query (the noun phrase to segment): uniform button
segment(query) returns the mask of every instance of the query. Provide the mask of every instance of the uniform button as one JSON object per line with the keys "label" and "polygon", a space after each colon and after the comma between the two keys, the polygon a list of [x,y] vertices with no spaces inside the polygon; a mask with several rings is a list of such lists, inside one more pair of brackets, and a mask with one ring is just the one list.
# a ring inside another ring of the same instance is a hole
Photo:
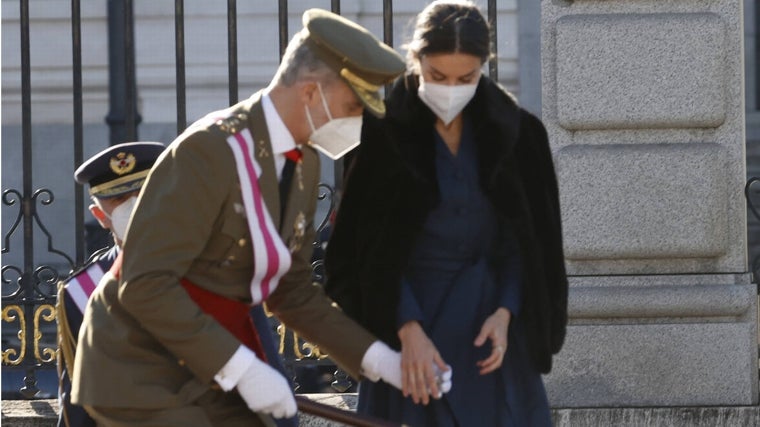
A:
{"label": "uniform button", "polygon": [[245,246],[246,242],[247,242],[246,239],[242,238],[238,240],[238,245],[241,247]]}
{"label": "uniform button", "polygon": [[185,360],[184,359],[180,359],[179,358],[178,363],[181,366],[185,366],[186,364]]}

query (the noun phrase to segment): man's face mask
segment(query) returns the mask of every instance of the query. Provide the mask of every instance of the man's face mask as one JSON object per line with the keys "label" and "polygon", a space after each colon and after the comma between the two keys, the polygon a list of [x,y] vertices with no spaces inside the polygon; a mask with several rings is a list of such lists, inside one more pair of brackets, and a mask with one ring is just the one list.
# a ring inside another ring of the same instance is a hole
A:
{"label": "man's face mask", "polygon": [[318,128],[315,128],[309,109],[305,106],[306,115],[311,130],[310,141],[310,145],[335,161],[340,158],[359,144],[360,140],[362,124],[362,116],[356,116],[334,119],[331,114],[325,99],[324,94],[319,83],[316,84],[320,95],[322,104],[328,118],[328,122]]}
{"label": "man's face mask", "polygon": [[427,83],[420,75],[420,84],[418,90],[418,96],[441,120],[447,126],[451,123],[470,101],[473,98],[477,88],[477,84],[451,85],[446,85]]}
{"label": "man's face mask", "polygon": [[125,236],[131,214],[136,204],[137,199],[133,196],[128,199],[115,208],[113,210],[110,215],[103,213],[110,219],[112,230],[119,240],[123,241]]}

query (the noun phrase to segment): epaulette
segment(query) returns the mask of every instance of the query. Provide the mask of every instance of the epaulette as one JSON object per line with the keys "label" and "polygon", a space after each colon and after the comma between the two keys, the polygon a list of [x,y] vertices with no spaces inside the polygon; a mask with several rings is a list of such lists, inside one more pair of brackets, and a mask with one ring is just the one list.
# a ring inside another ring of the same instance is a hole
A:
{"label": "epaulette", "polygon": [[109,252],[112,248],[112,246],[107,246],[93,252],[87,260],[81,265],[72,269],[68,276],[62,281],[67,282],[72,278],[76,276],[87,269],[94,263],[98,261],[101,257]]}
{"label": "epaulette", "polygon": [[222,132],[228,135],[233,135],[238,133],[247,127],[248,115],[244,110],[233,111],[228,117],[217,120],[214,124],[215,127]]}

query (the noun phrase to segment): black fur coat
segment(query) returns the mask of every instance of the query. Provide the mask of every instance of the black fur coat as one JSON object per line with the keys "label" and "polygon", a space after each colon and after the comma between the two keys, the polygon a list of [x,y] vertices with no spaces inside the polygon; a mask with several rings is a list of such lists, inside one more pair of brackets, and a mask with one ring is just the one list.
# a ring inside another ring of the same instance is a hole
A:
{"label": "black fur coat", "polygon": [[[400,280],[417,234],[438,198],[432,127],[436,117],[417,97],[417,77],[409,75],[395,83],[386,102],[388,112],[383,120],[365,113],[361,143],[346,181],[345,189],[326,254],[327,292],[347,313],[392,347],[399,348],[396,326],[396,314],[399,298]],[[552,355],[560,351],[566,332],[568,288],[563,255],[558,190],[546,132],[540,120],[519,107],[503,89],[486,77],[482,77],[474,97],[463,112],[472,118],[480,168],[480,184],[496,211],[501,236],[489,255],[489,261],[498,264],[505,258],[509,239],[517,238],[523,262],[523,298],[521,314],[524,320],[531,357],[537,369],[542,373],[550,372]]]}

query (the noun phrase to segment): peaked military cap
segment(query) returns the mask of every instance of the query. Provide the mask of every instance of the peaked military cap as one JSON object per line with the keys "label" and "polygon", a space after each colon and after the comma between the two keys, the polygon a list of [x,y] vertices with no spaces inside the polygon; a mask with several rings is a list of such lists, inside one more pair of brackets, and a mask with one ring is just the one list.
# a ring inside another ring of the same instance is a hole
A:
{"label": "peaked military cap", "polygon": [[338,15],[322,9],[310,9],[303,13],[303,25],[308,34],[305,41],[322,61],[342,77],[366,107],[374,114],[381,117],[385,114],[385,105],[378,91],[383,85],[390,82],[406,70],[403,58],[390,47],[380,41],[366,29],[351,21]]}
{"label": "peaked military cap", "polygon": [[74,178],[77,183],[89,185],[89,195],[101,198],[109,198],[133,191],[140,190],[151,168],[166,146],[157,142],[133,142],[114,145],[98,153],[87,160],[75,171]]}

